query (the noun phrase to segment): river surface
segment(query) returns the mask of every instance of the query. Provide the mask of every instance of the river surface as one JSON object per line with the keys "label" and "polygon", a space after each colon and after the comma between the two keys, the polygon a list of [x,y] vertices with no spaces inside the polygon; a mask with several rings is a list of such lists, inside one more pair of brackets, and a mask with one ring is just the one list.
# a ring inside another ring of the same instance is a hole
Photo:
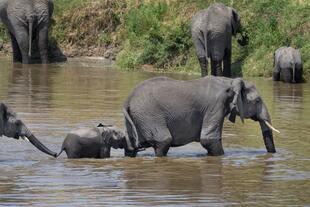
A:
{"label": "river surface", "polygon": [[[277,154],[267,154],[258,123],[247,119],[243,125],[239,120],[234,125],[225,120],[223,134],[224,156],[216,157],[206,156],[206,151],[197,143],[170,149],[167,158],[155,158],[152,148],[138,154],[138,158],[123,158],[123,150],[112,150],[112,157],[108,159],[84,159],[68,160],[64,152],[57,160],[42,153],[32,146],[29,142],[0,137],[0,206],[177,206],[310,206],[310,83],[294,85],[273,82],[269,79],[247,79],[254,83],[260,92],[270,112],[274,126],[282,132],[274,135]],[[53,64],[46,67],[38,65],[27,66],[13,65],[10,59],[1,57],[0,62],[0,100],[10,106],[26,124],[31,131],[47,146],[54,151],[58,152],[66,134],[74,128],[95,126],[101,122],[115,125],[123,129],[122,104],[133,87],[140,82],[151,77],[163,75],[184,80],[198,78],[193,75],[118,71],[99,61],[84,59],[74,59],[64,64]]]}

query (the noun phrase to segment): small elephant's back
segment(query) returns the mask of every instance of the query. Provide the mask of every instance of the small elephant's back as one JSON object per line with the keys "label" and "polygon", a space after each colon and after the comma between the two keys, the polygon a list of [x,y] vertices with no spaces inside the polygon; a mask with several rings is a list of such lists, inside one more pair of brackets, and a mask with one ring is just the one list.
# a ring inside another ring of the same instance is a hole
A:
{"label": "small elephant's back", "polygon": [[69,134],[78,136],[79,137],[90,138],[97,137],[99,132],[100,131],[96,128],[80,128],[75,130],[74,130],[69,133]]}

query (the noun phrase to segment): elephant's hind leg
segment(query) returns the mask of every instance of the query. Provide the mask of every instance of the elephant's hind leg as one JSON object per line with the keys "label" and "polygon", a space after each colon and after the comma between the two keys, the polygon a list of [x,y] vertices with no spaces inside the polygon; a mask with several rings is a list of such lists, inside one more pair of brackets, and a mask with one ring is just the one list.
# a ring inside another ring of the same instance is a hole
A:
{"label": "elephant's hind leg", "polygon": [[166,156],[168,152],[172,142],[172,138],[170,133],[168,129],[163,129],[165,130],[161,130],[154,138],[155,142],[156,142],[154,148],[156,158],[157,157],[159,157]]}
{"label": "elephant's hind leg", "polygon": [[211,59],[211,75],[216,76],[222,76],[222,61],[215,61]]}
{"label": "elephant's hind leg", "polygon": [[37,42],[39,50],[41,60],[42,64],[47,64],[48,62],[48,26],[46,25],[42,26],[41,24],[37,31],[36,38],[37,36]]}
{"label": "elephant's hind leg", "polygon": [[21,53],[22,59],[22,63],[27,64],[31,63],[30,62],[30,57],[28,55],[29,48],[29,44],[28,39],[29,39],[28,32],[24,31],[24,30],[22,27],[19,31],[18,29],[18,34],[16,34],[16,37],[15,37],[18,43],[19,49]]}
{"label": "elephant's hind leg", "polygon": [[13,34],[11,32],[10,34],[12,47],[13,53],[13,62],[22,62],[22,56],[17,42]]}
{"label": "elephant's hind leg", "polygon": [[223,76],[227,77],[231,77],[231,51],[230,49],[226,49],[225,52],[223,63],[224,67],[223,72]]}
{"label": "elephant's hind leg", "polygon": [[198,33],[198,35],[196,31],[193,31],[192,33],[192,37],[193,43],[195,47],[196,51],[196,53],[199,63],[201,71],[201,77],[207,76],[208,74],[208,60],[206,51],[207,51],[205,39],[203,35],[203,33]]}

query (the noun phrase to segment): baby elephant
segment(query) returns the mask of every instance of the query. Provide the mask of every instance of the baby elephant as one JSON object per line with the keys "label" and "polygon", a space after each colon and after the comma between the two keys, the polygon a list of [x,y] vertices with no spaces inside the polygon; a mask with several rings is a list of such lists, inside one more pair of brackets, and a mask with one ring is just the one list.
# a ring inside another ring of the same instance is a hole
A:
{"label": "baby elephant", "polygon": [[112,146],[114,149],[121,148],[126,148],[126,142],[125,135],[122,131],[115,127],[111,125],[106,125],[100,124],[96,127],[92,128],[82,128],[75,130],[71,131],[66,137],[64,141],[60,152],[57,157],[64,151],[66,152],[68,158],[110,158],[110,150]]}
{"label": "baby elephant", "polygon": [[273,80],[278,82],[281,78],[284,82],[291,83],[298,83],[302,82],[302,74],[303,70],[301,56],[299,50],[297,50],[291,47],[281,47],[275,51],[274,56],[274,63]]}

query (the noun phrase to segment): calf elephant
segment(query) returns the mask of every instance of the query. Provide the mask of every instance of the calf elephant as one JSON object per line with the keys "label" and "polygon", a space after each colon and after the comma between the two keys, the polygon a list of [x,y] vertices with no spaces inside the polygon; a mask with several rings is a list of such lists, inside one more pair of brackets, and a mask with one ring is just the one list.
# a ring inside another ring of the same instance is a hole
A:
{"label": "calf elephant", "polygon": [[200,142],[203,147],[207,150],[209,155],[223,155],[224,151],[222,145],[222,131],[224,119],[228,114],[230,121],[235,122],[236,115],[240,116],[241,120],[249,118],[260,123],[261,128],[266,148],[269,153],[276,153],[271,129],[277,130],[272,127],[270,117],[267,109],[255,86],[239,78],[235,79],[211,76],[202,78],[197,80],[185,81],[176,80],[165,77],[158,77],[147,80],[137,86],[129,96],[124,105],[123,111],[125,118],[125,124],[128,135],[127,137],[129,145],[127,149],[126,155],[134,157],[140,148],[154,147],[156,156],[166,156],[170,147],[174,147],[181,146],[194,141]]}
{"label": "calf elephant", "polygon": [[71,131],[66,137],[64,141],[60,152],[57,157],[64,151],[66,152],[68,158],[110,158],[110,150],[112,146],[115,149],[121,148],[122,149],[127,147],[125,136],[123,132],[115,127],[101,124],[96,127],[92,128],[82,128],[75,130]]}
{"label": "calf elephant", "polygon": [[26,64],[31,63],[32,45],[32,40],[36,38],[37,47],[39,50],[41,61],[44,64],[48,62],[48,56],[47,52],[48,48],[48,30],[50,23],[50,19],[52,15],[53,11],[53,0],[0,0],[0,16],[2,21],[8,30],[11,38],[12,47],[13,51],[13,62],[21,62]]}
{"label": "calf elephant", "polygon": [[281,47],[275,51],[274,56],[274,63],[273,80],[278,82],[281,78],[284,82],[291,83],[298,83],[302,82],[302,78],[303,68],[302,64],[301,55],[299,51],[291,47]]}
{"label": "calf elephant", "polygon": [[[219,3],[215,3],[206,9],[200,11],[192,18],[191,23],[191,30],[192,40],[195,47],[201,70],[201,77],[208,75],[208,56],[211,60],[211,74],[215,76],[221,76],[223,75],[227,77],[231,77],[231,58],[232,48],[231,37],[237,35],[237,33],[243,33],[241,29],[241,25],[239,16],[236,10],[232,8]],[[245,34],[241,34],[242,38],[238,40],[238,43],[243,46],[247,44],[248,38]],[[224,66],[224,70],[222,72],[222,61]]]}
{"label": "calf elephant", "polygon": [[5,136],[17,139],[21,138],[19,137],[25,138],[25,137],[37,148],[41,151],[47,154],[55,157],[58,153],[53,152],[43,145],[31,132],[22,121],[16,118],[16,114],[9,108],[3,103],[0,103],[0,136],[4,135]]}

